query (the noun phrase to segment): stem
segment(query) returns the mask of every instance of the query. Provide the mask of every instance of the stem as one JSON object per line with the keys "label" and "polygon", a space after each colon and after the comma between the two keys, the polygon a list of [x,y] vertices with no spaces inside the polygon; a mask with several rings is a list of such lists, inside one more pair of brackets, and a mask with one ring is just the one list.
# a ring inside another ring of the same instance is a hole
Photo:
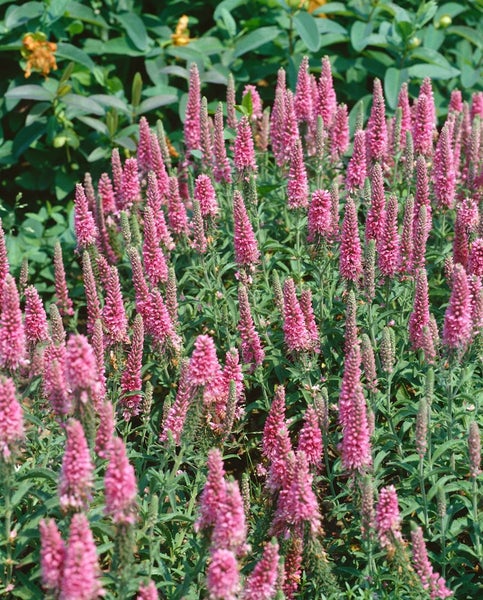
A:
{"label": "stem", "polygon": [[481,538],[481,533],[478,518],[478,486],[476,477],[472,477],[472,510],[473,514],[474,530],[476,542],[476,551],[478,559],[480,566],[483,566],[483,556]]}
{"label": "stem", "polygon": [[13,572],[12,549],[10,539],[11,531],[12,509],[11,503],[12,487],[12,471],[9,464],[4,463],[2,469],[4,476],[4,495],[5,517],[5,527],[6,555],[5,561],[6,569],[6,576],[5,587],[8,588],[11,583]]}
{"label": "stem", "polygon": [[428,515],[428,511],[427,498],[425,488],[424,465],[424,458],[420,457],[419,464],[419,473],[421,494],[423,505],[423,510],[425,530],[429,532]]}

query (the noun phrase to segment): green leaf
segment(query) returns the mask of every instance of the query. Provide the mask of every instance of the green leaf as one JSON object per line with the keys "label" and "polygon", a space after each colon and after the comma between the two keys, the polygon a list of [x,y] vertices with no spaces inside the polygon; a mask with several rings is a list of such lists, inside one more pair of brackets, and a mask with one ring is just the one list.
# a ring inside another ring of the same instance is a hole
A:
{"label": "green leaf", "polygon": [[408,73],[407,69],[400,70],[390,66],[386,71],[384,78],[384,90],[386,98],[390,108],[394,110],[397,106],[398,96],[402,83],[408,81]]}
{"label": "green leaf", "polygon": [[90,96],[91,99],[103,106],[114,108],[124,113],[129,115],[131,111],[126,102],[121,99],[111,95],[105,94],[95,94]]}
{"label": "green leaf", "polygon": [[354,49],[358,52],[362,51],[367,45],[369,36],[372,34],[372,23],[366,23],[359,21],[355,21],[351,29],[350,35],[351,43]]}
{"label": "green leaf", "polygon": [[143,114],[152,111],[161,106],[165,106],[177,102],[177,96],[174,94],[163,94],[148,98],[141,102],[137,111],[138,114]]}
{"label": "green leaf", "polygon": [[448,68],[436,65],[424,64],[418,64],[409,67],[408,70],[409,77],[413,77],[423,79],[426,77],[430,77],[433,79],[440,79],[444,80],[456,77],[460,75],[460,71],[452,67]]}
{"label": "green leaf", "polygon": [[279,34],[279,29],[274,26],[268,26],[266,27],[262,27],[247,34],[238,39],[235,45],[233,57],[237,58],[249,52],[254,50],[276,38]]}
{"label": "green leaf", "polygon": [[446,30],[448,34],[455,34],[467,40],[482,50],[483,46],[483,36],[479,30],[464,26],[451,26]]}
{"label": "green leaf", "polygon": [[239,6],[243,4],[245,0],[224,0],[218,4],[213,14],[214,20],[218,20],[222,16],[222,12],[225,11],[230,12]]}
{"label": "green leaf", "polygon": [[227,31],[231,37],[235,37],[237,31],[236,22],[230,13],[226,8],[221,8],[219,11],[219,17],[222,21]]}
{"label": "green leaf", "polygon": [[304,43],[311,52],[316,52],[320,46],[320,37],[317,25],[313,16],[309,13],[304,11],[299,11],[294,17],[293,21],[296,29],[300,37]]}
{"label": "green leaf", "polygon": [[54,98],[54,95],[42,86],[34,84],[29,84],[16,87],[9,90],[5,93],[5,97],[9,99],[47,101],[52,102]]}
{"label": "green leaf", "polygon": [[68,5],[68,9],[66,11],[66,16],[70,17],[70,18],[79,20],[99,27],[108,29],[109,26],[102,16],[95,13],[91,8],[80,3],[71,0]]}
{"label": "green leaf", "polygon": [[132,12],[130,13],[125,13],[115,16],[125,31],[128,37],[137,49],[144,52],[149,48],[150,42],[144,23],[139,16]]}
{"label": "green leaf", "polygon": [[452,67],[446,58],[440,53],[430,48],[423,47],[419,47],[411,51],[410,56],[411,59],[416,59],[424,61],[428,63],[440,66],[444,68],[451,69]]}
{"label": "green leaf", "polygon": [[71,44],[63,42],[59,42],[56,54],[57,57],[66,59],[82,65],[91,70],[95,68],[95,64],[87,53]]}
{"label": "green leaf", "polygon": [[341,34],[347,34],[347,29],[338,23],[332,20],[326,19],[315,19],[319,35],[325,35],[330,33]]}
{"label": "green leaf", "polygon": [[437,21],[443,16],[447,15],[452,18],[466,11],[469,7],[464,5],[463,3],[448,2],[439,6],[433,20]]}
{"label": "green leaf", "polygon": [[28,127],[22,128],[16,136],[13,143],[13,153],[17,158],[35,142],[39,138],[47,131],[47,120],[43,117]]}
{"label": "green leaf", "polygon": [[28,2],[19,6],[11,6],[7,8],[4,24],[6,29],[10,30],[25,24],[31,20],[35,19],[42,15],[44,8],[44,4],[40,2]]}
{"label": "green leaf", "polygon": [[423,2],[419,7],[417,11],[416,16],[415,25],[419,28],[423,27],[427,22],[433,18],[437,11],[438,7],[437,3],[433,0],[429,0],[429,2]]}
{"label": "green leaf", "polygon": [[470,66],[464,63],[461,67],[461,82],[464,88],[471,88],[475,86],[481,78],[481,73],[479,69],[474,69]]}
{"label": "green leaf", "polygon": [[75,116],[79,113],[94,114],[102,117],[105,113],[105,109],[91,98],[82,96],[77,94],[69,93],[64,96],[62,100],[68,108],[73,109]]}

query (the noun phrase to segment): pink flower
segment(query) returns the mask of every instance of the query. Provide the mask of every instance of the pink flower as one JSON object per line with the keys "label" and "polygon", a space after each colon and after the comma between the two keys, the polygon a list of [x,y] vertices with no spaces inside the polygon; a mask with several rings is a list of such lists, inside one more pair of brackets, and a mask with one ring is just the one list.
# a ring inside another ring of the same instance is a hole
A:
{"label": "pink flower", "polygon": [[363,130],[355,131],[352,156],[349,162],[346,173],[346,185],[348,190],[362,189],[367,175],[366,166],[366,154],[365,133]]}
{"label": "pink flower", "polygon": [[237,120],[236,115],[236,108],[235,110],[236,101],[235,84],[234,79],[232,73],[229,73],[228,80],[226,95],[226,101],[227,123],[228,127],[232,129],[236,129]]}
{"label": "pink flower", "polygon": [[295,144],[300,137],[294,105],[294,100],[293,93],[288,89],[284,91],[285,96],[283,117],[284,115],[282,138],[278,165],[281,166],[285,165],[291,158]]}
{"label": "pink flower", "polygon": [[131,262],[132,272],[132,281],[135,293],[136,309],[146,321],[149,320],[149,289],[145,279],[144,273],[139,254],[138,249],[132,246],[127,249],[127,253]]}
{"label": "pink flower", "polygon": [[232,551],[218,548],[213,551],[207,573],[207,585],[209,596],[209,600],[237,600],[239,588],[239,572],[236,557]]}
{"label": "pink flower", "polygon": [[428,211],[426,205],[422,205],[419,210],[417,219],[413,225],[414,231],[414,238],[412,258],[412,266],[413,270],[425,267],[426,259],[425,255],[426,253],[426,246],[429,232],[427,223],[428,221]]}
{"label": "pink flower", "polygon": [[414,144],[414,153],[426,156],[431,156],[433,148],[433,137],[434,121],[431,104],[432,100],[424,93],[420,93],[416,102],[412,133]]}
{"label": "pink flower", "polygon": [[405,203],[403,221],[403,228],[401,238],[401,262],[400,267],[402,273],[409,273],[413,272],[413,237],[414,205],[414,200],[412,196],[408,196]]}
{"label": "pink flower", "polygon": [[180,236],[184,234],[188,234],[189,229],[186,208],[180,196],[178,180],[176,177],[172,176],[169,180],[168,211],[168,220],[169,226],[173,234]]}
{"label": "pink flower", "polygon": [[290,278],[285,281],[283,290],[284,294],[284,319],[283,328],[285,339],[285,343],[290,353],[296,352],[307,351],[311,349],[312,343],[306,324],[304,315],[296,295],[294,280]]}
{"label": "pink flower", "polygon": [[87,518],[83,513],[75,513],[72,518],[69,538],[65,554],[64,565],[62,573],[59,600],[96,600],[102,592],[98,581],[99,569],[97,555],[94,541]]}
{"label": "pink flower", "polygon": [[20,306],[19,294],[13,277],[8,273],[2,283],[0,324],[0,366],[6,369],[14,371],[25,362],[25,333]]}
{"label": "pink flower", "polygon": [[11,456],[13,449],[25,438],[23,415],[22,407],[16,398],[16,394],[15,385],[12,379],[6,377],[0,376],[0,458],[7,459]]}
{"label": "pink flower", "polygon": [[[151,153],[153,165],[152,169],[152,173],[155,177],[156,182],[161,204],[165,204],[168,196],[169,188],[169,178],[159,141],[154,131],[151,135]],[[148,187],[149,185],[149,172],[148,174]],[[155,217],[157,216],[155,212]]]}
{"label": "pink flower", "polygon": [[144,210],[144,229],[143,252],[143,260],[146,273],[152,286],[156,287],[159,283],[167,281],[168,273],[168,267],[165,255],[159,245],[159,239],[157,233],[155,221],[153,213],[150,207],[146,206]]}
{"label": "pink flower", "polygon": [[451,132],[448,124],[446,124],[441,131],[437,144],[434,156],[433,165],[433,174],[434,192],[440,208],[453,208],[456,184],[456,175],[453,163],[453,155],[451,141]]}
{"label": "pink flower", "polygon": [[186,107],[184,126],[184,136],[187,152],[188,153],[192,150],[201,148],[201,135],[200,112],[201,105],[200,86],[200,81],[199,72],[196,63],[192,63],[190,67],[190,73],[188,95],[188,99]]}
{"label": "pink flower", "polygon": [[346,314],[344,330],[344,354],[347,356],[354,346],[358,344],[357,312],[357,305],[354,291],[350,290],[347,297],[346,308]]}
{"label": "pink flower", "polygon": [[240,266],[250,267],[259,262],[260,254],[254,232],[240,191],[235,191],[233,197],[234,240],[235,257],[236,263]]}
{"label": "pink flower", "polygon": [[142,316],[138,314],[135,318],[133,326],[133,331],[131,345],[125,367],[121,376],[120,389],[121,387],[121,397],[119,403],[122,409],[124,419],[129,420],[134,416],[139,415],[142,398],[140,393],[142,386],[142,379],[141,375],[144,340],[144,328]]}
{"label": "pink flower", "polygon": [[79,421],[72,419],[67,423],[66,428],[67,440],[62,465],[59,486],[59,497],[60,505],[63,511],[73,510],[74,511],[85,510],[92,498],[93,478],[93,466],[83,428]]}
{"label": "pink flower", "polygon": [[475,478],[481,473],[481,440],[479,427],[477,421],[472,421],[469,428],[468,443],[468,447],[470,470],[470,477]]}
{"label": "pink flower", "polygon": [[355,394],[350,400],[350,404],[345,407],[344,421],[342,430],[341,457],[343,468],[350,471],[361,471],[372,464],[370,437],[370,432],[365,399],[362,391],[362,387],[359,385]]}
{"label": "pink flower", "polygon": [[391,548],[395,541],[402,541],[400,526],[401,519],[399,510],[397,494],[394,486],[390,485],[382,488],[379,494],[379,499],[376,508],[376,529],[379,541],[383,548]]}
{"label": "pink flower", "polygon": [[98,379],[97,364],[94,352],[86,337],[80,334],[71,334],[67,343],[65,367],[66,369],[66,379],[72,395],[76,399],[84,404],[94,397],[97,391],[98,385]]}
{"label": "pink flower", "polygon": [[92,267],[89,253],[85,250],[82,257],[83,267],[83,277],[87,308],[87,330],[88,334],[92,334],[94,327],[94,323],[101,318],[101,311],[100,302],[97,290],[97,286]]}
{"label": "pink flower", "polygon": [[346,104],[340,104],[336,110],[332,124],[329,131],[331,157],[333,161],[338,160],[347,150],[349,146],[349,124],[347,108]]}
{"label": "pink flower", "polygon": [[480,237],[474,240],[472,244],[468,262],[468,273],[479,277],[483,276],[483,238]]}
{"label": "pink flower", "polygon": [[152,210],[157,238],[163,245],[166,250],[169,251],[173,250],[175,246],[172,238],[167,226],[165,216],[161,207],[168,195],[169,181],[167,175],[166,191],[163,197],[160,194],[158,181],[153,171],[148,174],[148,184],[146,194],[146,208],[148,207]]}
{"label": "pink flower", "polygon": [[370,116],[367,123],[366,136],[366,146],[369,159],[373,161],[382,162],[386,154],[388,141],[387,129],[385,115],[385,103],[381,83],[377,77],[374,81],[373,96],[373,101]]}
{"label": "pink flower", "polygon": [[218,519],[218,515],[223,505],[226,491],[225,473],[221,453],[218,449],[212,449],[208,454],[207,464],[208,466],[208,474],[206,482],[200,497],[199,506],[199,516],[195,524],[195,530],[197,531],[214,525]]}
{"label": "pink flower", "polygon": [[322,438],[321,430],[320,430],[317,413],[313,407],[309,407],[306,411],[304,418],[304,424],[300,432],[297,451],[303,451],[307,458],[308,464],[316,466],[320,465],[323,453]]}
{"label": "pink flower", "polygon": [[262,116],[263,109],[262,102],[261,98],[255,86],[249,84],[244,87],[242,95],[242,102],[249,93],[251,97],[252,108],[252,112],[251,119],[254,121],[261,120]]}
{"label": "pink flower", "polygon": [[443,330],[443,343],[450,348],[465,348],[469,341],[471,336],[471,327],[472,329],[470,299],[467,276],[464,267],[460,264],[456,264],[453,273],[453,285],[449,305],[446,311]]}
{"label": "pink flower", "polygon": [[194,199],[198,201],[200,205],[201,214],[204,219],[209,218],[216,218],[219,209],[214,188],[210,178],[206,174],[201,174],[195,179],[194,195]]}
{"label": "pink flower", "polygon": [[214,169],[213,174],[216,182],[222,182],[231,183],[231,168],[227,157],[224,137],[223,120],[223,107],[221,103],[219,103],[214,118],[214,142],[213,146],[214,164]]}
{"label": "pink flower", "polygon": [[95,451],[99,457],[106,459],[109,457],[111,446],[115,431],[115,424],[114,409],[112,404],[109,400],[105,400],[100,406],[98,410],[99,422],[98,428],[96,433],[95,446]]}
{"label": "pink flower", "polygon": [[111,442],[109,452],[109,460],[104,479],[105,497],[105,512],[111,517],[113,522],[118,525],[132,525],[135,521],[135,507],[137,491],[137,487],[134,469],[128,460],[124,443],[120,438],[115,436]]}
{"label": "pink flower", "polygon": [[203,386],[209,383],[216,375],[219,371],[219,363],[217,358],[215,345],[213,339],[207,335],[200,335],[196,338],[189,366],[189,379],[192,385],[199,386]]}
{"label": "pink flower", "polygon": [[315,319],[312,303],[312,295],[311,290],[307,289],[302,291],[299,304],[303,314],[307,331],[309,336],[311,349],[315,352],[320,352],[320,346],[319,333]]}
{"label": "pink flower", "polygon": [[318,88],[319,92],[318,99],[318,104],[316,110],[316,114],[322,117],[325,127],[329,129],[337,107],[337,101],[335,91],[334,92],[331,64],[328,56],[324,56],[322,60],[322,65],[321,74],[318,83]]}
{"label": "pink flower", "polygon": [[319,189],[313,192],[308,212],[308,231],[307,242],[312,243],[316,242],[322,239],[330,239],[332,232],[331,195],[329,191]]}
{"label": "pink flower", "polygon": [[307,56],[304,56],[299,67],[296,86],[296,91],[294,101],[294,107],[298,122],[305,122],[310,123],[313,118],[312,93],[310,76],[308,71],[309,67],[309,60]]}
{"label": "pink flower", "polygon": [[3,228],[1,218],[0,221],[0,286],[2,286],[6,276],[9,271],[9,266],[8,257],[5,239],[5,234]]}
{"label": "pink flower", "polygon": [[154,581],[150,581],[146,584],[141,584],[136,600],[158,600],[159,598],[157,590]]}
{"label": "pink flower", "polygon": [[391,195],[387,203],[386,209],[384,212],[382,235],[377,241],[378,259],[378,264],[381,274],[386,277],[394,277],[399,270],[400,262],[400,240],[398,232],[398,201],[396,195]]}
{"label": "pink flower", "polygon": [[279,547],[276,541],[266,545],[262,557],[256,565],[251,573],[246,579],[243,596],[243,600],[271,600],[275,597],[276,591],[276,583],[278,575],[278,571],[279,555],[278,551]]}
{"label": "pink flower", "polygon": [[56,302],[62,315],[69,316],[73,315],[74,313],[72,301],[68,294],[65,272],[62,255],[61,243],[57,241],[55,245],[54,254],[54,272],[55,286]]}
{"label": "pink flower", "polygon": [[189,380],[189,370],[187,361],[183,361],[181,367],[181,371],[175,400],[169,410],[163,425],[163,430],[160,435],[160,441],[164,441],[168,440],[168,431],[172,436],[175,444],[178,445],[181,443],[181,437],[190,403],[193,396],[193,387]]}
{"label": "pink flower", "polygon": [[362,252],[359,235],[357,215],[355,205],[352,198],[348,197],[346,201],[345,212],[342,229],[342,236],[340,248],[340,259],[339,268],[342,278],[352,281],[357,281],[362,274]]}
{"label": "pink flower", "polygon": [[46,342],[49,338],[47,320],[47,318],[43,304],[38,292],[34,286],[28,286],[24,291],[26,303],[25,306],[25,319],[24,326],[27,340],[29,343],[34,345],[38,342]]}
{"label": "pink flower", "polygon": [[451,91],[449,104],[448,109],[451,112],[462,112],[463,108],[463,103],[461,90],[455,89]]}
{"label": "pink flower", "polygon": [[277,442],[276,438],[277,434],[281,429],[286,428],[285,411],[285,389],[283,386],[279,386],[276,390],[275,395],[271,405],[270,410],[265,422],[262,439],[262,451],[264,455],[272,461],[276,455]]}
{"label": "pink flower", "polygon": [[252,134],[250,124],[247,117],[243,116],[238,123],[237,128],[237,133],[234,145],[234,163],[238,173],[246,177],[247,172],[256,172],[257,170]]}
{"label": "pink flower", "polygon": [[82,184],[76,184],[74,215],[74,220],[75,232],[77,240],[77,250],[84,250],[97,241],[98,233],[93,216],[89,209],[85,192]]}
{"label": "pink flower", "polygon": [[238,326],[242,341],[242,358],[244,363],[250,365],[252,370],[262,364],[265,355],[260,338],[256,330],[251,313],[247,292],[244,285],[240,284],[238,290],[239,311],[240,315]]}
{"label": "pink flower", "polygon": [[117,209],[116,205],[115,196],[111,179],[107,173],[102,173],[99,179],[98,184],[98,192],[100,200],[101,209],[104,215],[111,213],[115,213]]}
{"label": "pink flower", "polygon": [[284,130],[286,114],[285,100],[286,96],[286,78],[284,68],[278,70],[274,102],[270,117],[270,139],[272,148],[276,163],[279,167],[284,164]]}
{"label": "pink flower", "polygon": [[404,149],[406,145],[406,133],[411,130],[411,110],[409,102],[408,90],[408,86],[405,81],[401,86],[399,93],[398,98],[397,108],[401,108],[401,121],[400,140],[398,140],[399,148]]}
{"label": "pink flower", "polygon": [[127,339],[127,318],[125,310],[117,268],[113,266],[109,268],[108,278],[106,284],[105,300],[102,312],[102,321],[106,331],[107,343],[110,345],[118,343],[124,343]]}
{"label": "pink flower", "polygon": [[421,581],[423,588],[429,592],[431,599],[443,599],[452,596],[453,592],[446,587],[446,582],[438,573],[434,571],[432,566],[429,560],[423,536],[423,532],[421,526],[411,531],[412,547],[412,557],[415,570]]}
{"label": "pink flower", "polygon": [[385,199],[383,175],[381,165],[376,162],[371,171],[371,204],[367,216],[365,226],[365,237],[366,241],[373,239],[378,240],[382,234],[383,228],[383,217],[386,203]]}
{"label": "pink flower", "polygon": [[413,310],[409,318],[409,339],[414,350],[416,350],[423,347],[424,328],[429,326],[429,307],[428,286],[426,269],[422,268],[417,270],[416,275],[416,285]]}
{"label": "pink flower", "polygon": [[192,240],[191,245],[200,255],[206,253],[208,245],[205,233],[204,223],[199,203],[197,200],[193,200],[193,215],[190,223],[192,231],[191,236]]}
{"label": "pink flower", "polygon": [[153,168],[151,153],[151,133],[147,119],[143,115],[139,121],[139,139],[137,147],[137,162],[141,173],[146,174]]}
{"label": "pink flower", "polygon": [[287,187],[288,205],[289,209],[304,208],[308,206],[308,196],[309,192],[307,174],[304,162],[302,144],[300,139],[297,139],[292,148],[290,159],[290,167]]}
{"label": "pink flower", "polygon": [[56,346],[52,343],[44,350],[43,371],[42,375],[43,381],[43,394],[56,414],[60,416],[68,414],[71,408],[70,392],[68,389],[65,370],[65,364],[66,348],[64,343]]}
{"label": "pink flower", "polygon": [[155,289],[150,294],[150,318],[147,327],[148,331],[152,336],[156,347],[163,353],[168,349],[175,354],[181,350],[182,341],[176,332],[167,307],[165,302],[159,290]]}
{"label": "pink flower", "polygon": [[59,591],[65,554],[65,546],[57,526],[53,519],[46,520],[42,519],[39,524],[41,545],[40,554],[40,562],[42,578],[42,585],[45,590],[55,593]]}
{"label": "pink flower", "polygon": [[247,532],[243,503],[237,481],[229,481],[225,483],[225,490],[221,498],[219,509],[217,512],[211,539],[213,548],[217,549],[221,548],[230,550],[236,554],[244,554],[246,549],[245,545]]}

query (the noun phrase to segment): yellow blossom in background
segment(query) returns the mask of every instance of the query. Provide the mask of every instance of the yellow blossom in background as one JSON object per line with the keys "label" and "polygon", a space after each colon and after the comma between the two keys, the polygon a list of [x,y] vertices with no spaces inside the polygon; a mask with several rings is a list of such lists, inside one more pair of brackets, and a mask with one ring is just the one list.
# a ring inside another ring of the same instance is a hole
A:
{"label": "yellow blossom in background", "polygon": [[45,34],[41,33],[28,33],[24,35],[22,42],[23,46],[21,52],[24,59],[26,59],[25,78],[29,78],[33,70],[38,71],[46,77],[51,71],[57,69],[56,60],[54,54],[57,49],[57,44],[46,40]]}
{"label": "yellow blossom in background", "polygon": [[175,148],[172,144],[169,138],[166,135],[166,142],[170,156],[174,158],[178,158],[179,156],[179,154]]}
{"label": "yellow blossom in background", "polygon": [[178,46],[182,46],[186,45],[195,38],[189,38],[188,22],[190,18],[186,15],[182,15],[178,21],[176,26],[175,33],[171,35],[173,45]]}
{"label": "yellow blossom in background", "polygon": [[[327,3],[327,0],[309,0],[309,3],[307,11],[310,13],[323,6]],[[319,14],[314,16],[317,16],[315,17],[326,18],[326,14]]]}

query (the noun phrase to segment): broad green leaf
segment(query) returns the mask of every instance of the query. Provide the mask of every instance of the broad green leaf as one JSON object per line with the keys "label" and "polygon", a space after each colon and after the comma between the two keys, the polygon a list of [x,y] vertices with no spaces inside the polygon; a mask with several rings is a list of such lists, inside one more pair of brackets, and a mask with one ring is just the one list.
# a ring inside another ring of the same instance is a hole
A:
{"label": "broad green leaf", "polygon": [[482,73],[480,69],[476,69],[464,63],[461,67],[461,82],[464,88],[471,88],[475,86],[481,79]]}
{"label": "broad green leaf", "polygon": [[419,28],[423,27],[427,22],[433,18],[437,11],[438,7],[437,3],[433,0],[429,0],[429,2],[425,2],[421,3],[417,11],[415,24]]}
{"label": "broad green leaf", "polygon": [[460,75],[460,71],[452,67],[448,68],[436,65],[426,64],[419,64],[408,67],[408,76],[423,79],[426,77],[430,77],[434,79],[450,79]]}
{"label": "broad green leaf", "polygon": [[424,47],[437,51],[441,46],[445,39],[445,35],[443,31],[439,29],[437,29],[432,25],[428,25],[424,30],[424,37],[423,39]]}
{"label": "broad green leaf", "polygon": [[356,21],[352,26],[350,34],[351,43],[354,49],[358,52],[362,50],[367,46],[369,37],[372,33],[372,23],[365,23],[360,21]]}
{"label": "broad green leaf", "polygon": [[420,47],[411,51],[410,56],[411,59],[417,59],[422,60],[426,62],[446,68],[452,68],[450,64],[446,58],[440,53],[435,50],[428,48],[424,47]]}
{"label": "broad green leaf", "polygon": [[10,30],[25,24],[32,20],[37,18],[43,14],[44,8],[44,4],[40,2],[28,2],[19,6],[11,6],[7,8],[4,23],[7,30]]}
{"label": "broad green leaf", "polygon": [[150,41],[144,24],[140,17],[136,14],[131,12],[117,15],[116,17],[119,22],[125,31],[128,37],[137,49],[144,52],[148,49]]}
{"label": "broad green leaf", "polygon": [[[106,54],[110,54],[132,56],[140,56],[144,55],[144,52],[135,47],[130,40],[123,36],[111,39],[106,42],[100,44],[97,40],[93,40],[96,49],[94,53],[99,55]],[[87,51],[87,43],[85,47]]]}
{"label": "broad green leaf", "polygon": [[320,46],[320,38],[318,28],[314,18],[309,12],[301,11],[295,14],[293,21],[296,29],[300,37],[304,43],[311,52],[316,52]]}
{"label": "broad green leaf", "polygon": [[95,94],[90,96],[91,99],[103,106],[115,108],[120,111],[126,114],[130,114],[130,109],[126,102],[119,98],[115,96],[106,94]]}
{"label": "broad green leaf", "polygon": [[321,14],[337,14],[348,15],[352,14],[350,10],[348,10],[345,4],[341,2],[328,2],[328,3],[314,10],[312,14],[315,16]]}
{"label": "broad green leaf", "polygon": [[159,95],[149,98],[148,98],[141,102],[137,111],[138,114],[143,114],[151,111],[161,106],[164,106],[175,103],[177,100],[177,96],[174,94],[165,94],[163,95]]}
{"label": "broad green leaf", "polygon": [[105,115],[105,109],[99,104],[91,98],[82,96],[77,94],[69,93],[64,96],[62,100],[68,108],[73,109],[75,115],[79,112],[87,114],[95,114],[101,116]]}
{"label": "broad green leaf", "polygon": [[63,42],[59,42],[56,54],[57,57],[62,58],[75,62],[84,66],[90,70],[94,69],[95,64],[87,53],[71,44]]}
{"label": "broad green leaf", "polygon": [[449,2],[443,4],[439,6],[434,17],[434,21],[436,22],[443,16],[447,15],[452,18],[468,10],[469,6],[465,6],[463,3]]}
{"label": "broad green leaf", "polygon": [[231,37],[235,37],[237,31],[236,22],[230,13],[226,8],[221,8],[219,12],[219,18],[221,18],[226,29]]}
{"label": "broad green leaf", "polygon": [[347,29],[335,21],[327,19],[316,19],[316,24],[319,34],[323,34],[323,35],[331,33],[340,34],[347,34]]}
{"label": "broad green leaf", "polygon": [[400,70],[390,66],[386,71],[384,78],[384,90],[386,98],[390,108],[394,110],[397,107],[398,95],[402,84],[408,80],[408,73],[407,69]]}
{"label": "broad green leaf", "polygon": [[54,98],[54,95],[42,86],[34,84],[27,84],[29,85],[24,85],[13,88],[5,93],[5,97],[11,99],[18,99],[44,101],[52,102]]}
{"label": "broad green leaf", "polygon": [[320,48],[324,47],[332,45],[332,44],[345,43],[349,40],[347,34],[342,34],[328,33],[321,36]]}
{"label": "broad green leaf", "polygon": [[109,134],[107,126],[104,122],[99,120],[92,117],[86,116],[77,116],[78,120],[84,123],[93,129],[104,135],[108,136]]}
{"label": "broad green leaf", "polygon": [[446,30],[448,34],[455,34],[467,40],[476,46],[481,50],[483,47],[483,36],[480,30],[474,29],[464,26],[451,26]]}
{"label": "broad green leaf", "polygon": [[66,16],[75,19],[97,26],[108,29],[109,26],[102,16],[95,13],[91,8],[80,3],[75,1],[71,0],[68,5],[66,12]]}
{"label": "broad green leaf", "polygon": [[87,156],[87,161],[90,162],[95,162],[99,160],[104,159],[103,160],[107,158],[109,154],[109,151],[105,148],[99,147],[95,149]]}
{"label": "broad green leaf", "polygon": [[46,15],[47,17],[43,21],[50,26],[52,24],[61,17],[62,17],[69,3],[69,0],[52,0],[48,3],[48,7]]}
{"label": "broad green leaf", "polygon": [[245,0],[224,0],[218,4],[213,14],[214,21],[220,18],[223,11],[231,12],[234,9],[243,4]]}
{"label": "broad green leaf", "polygon": [[247,34],[236,41],[233,57],[237,58],[249,52],[254,50],[276,38],[280,32],[278,28],[274,26],[268,26],[266,27],[262,27]]}

